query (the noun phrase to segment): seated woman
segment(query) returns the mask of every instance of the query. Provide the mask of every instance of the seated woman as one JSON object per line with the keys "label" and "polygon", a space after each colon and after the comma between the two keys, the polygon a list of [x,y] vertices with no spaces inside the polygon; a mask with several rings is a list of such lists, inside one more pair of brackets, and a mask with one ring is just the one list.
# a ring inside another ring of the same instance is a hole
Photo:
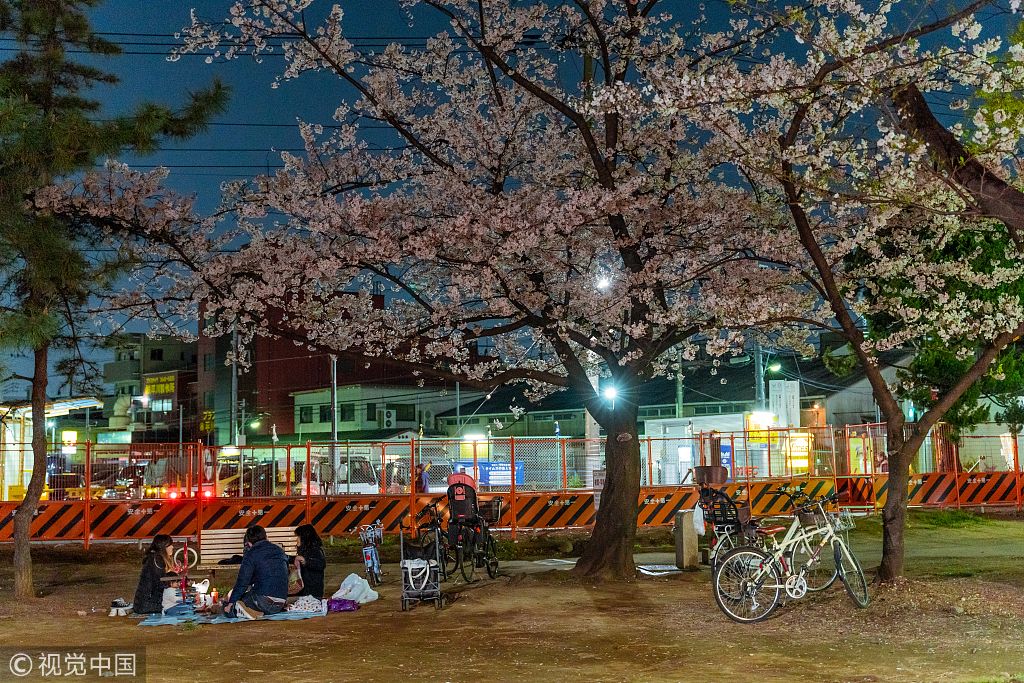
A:
{"label": "seated woman", "polygon": [[133,611],[138,614],[158,614],[162,612],[162,601],[164,589],[168,586],[168,582],[178,578],[173,557],[173,540],[169,535],[161,534],[155,536],[145,555],[142,565],[142,570],[134,600]]}
{"label": "seated woman", "polygon": [[309,595],[319,599],[323,599],[324,587],[324,574],[326,567],[326,558],[320,538],[312,525],[306,524],[296,528],[294,532],[298,539],[297,555],[289,557],[289,563],[294,565],[299,570],[303,585],[302,589],[292,596],[300,596]]}

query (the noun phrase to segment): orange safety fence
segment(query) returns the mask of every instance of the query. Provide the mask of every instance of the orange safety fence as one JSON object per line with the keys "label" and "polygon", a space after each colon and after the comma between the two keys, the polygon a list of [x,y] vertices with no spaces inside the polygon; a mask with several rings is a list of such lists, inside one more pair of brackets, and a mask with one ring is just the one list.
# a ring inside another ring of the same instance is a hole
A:
{"label": "orange safety fence", "polygon": [[[393,534],[432,500],[445,509],[446,476],[462,471],[476,481],[481,502],[500,496],[504,501],[497,529],[518,530],[591,527],[596,519],[604,461],[601,441],[537,437],[480,440],[420,439],[392,442],[233,447],[195,444],[76,444],[58,476],[50,475],[30,531],[35,540],[89,542],[149,538],[158,533],[195,537],[205,530],[312,523],[322,535],[353,534],[359,525],[379,521]],[[823,427],[642,438],[638,527],[671,526],[677,511],[695,507],[698,490],[688,481],[693,465],[726,464],[731,478],[724,487],[732,499],[749,504],[756,516],[787,514],[790,500],[776,491],[781,484],[798,484],[814,497],[841,490],[850,493],[849,506],[873,511],[886,503],[889,483],[884,423],[835,428]],[[911,506],[960,507],[1017,506],[1024,500],[1024,478],[1020,474],[1017,439],[998,425],[982,425],[974,435],[954,439],[942,424],[931,432],[911,465],[907,497]],[[4,444],[6,469],[0,471],[0,542],[10,541],[15,510],[28,480],[26,444]],[[428,464],[426,492],[417,485],[417,463]]]}

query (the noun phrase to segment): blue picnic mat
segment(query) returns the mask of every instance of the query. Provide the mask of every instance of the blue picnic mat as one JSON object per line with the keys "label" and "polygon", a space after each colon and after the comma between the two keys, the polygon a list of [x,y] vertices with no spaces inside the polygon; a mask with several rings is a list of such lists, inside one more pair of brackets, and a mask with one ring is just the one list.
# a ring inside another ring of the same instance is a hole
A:
{"label": "blue picnic mat", "polygon": [[[222,615],[212,616],[206,613],[200,613],[192,610],[173,615],[165,615],[155,614],[139,622],[139,626],[151,626],[182,625],[188,622],[200,624],[243,623],[249,620],[226,617]],[[325,612],[313,612],[283,611],[277,614],[261,617],[257,620],[276,620],[283,621],[300,620],[315,617],[325,616]]]}

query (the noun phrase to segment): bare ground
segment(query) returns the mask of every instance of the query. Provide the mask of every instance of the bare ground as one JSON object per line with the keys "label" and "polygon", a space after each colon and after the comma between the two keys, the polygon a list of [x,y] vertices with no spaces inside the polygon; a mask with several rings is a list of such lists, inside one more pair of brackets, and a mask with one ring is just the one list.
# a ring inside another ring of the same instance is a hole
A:
{"label": "bare ground", "polygon": [[[872,605],[857,611],[839,584],[821,595],[790,602],[763,624],[741,625],[727,620],[714,605],[707,571],[615,584],[578,581],[561,571],[522,572],[531,565],[510,562],[499,579],[448,587],[452,603],[440,613],[428,604],[405,613],[400,610],[400,586],[395,567],[380,589],[381,599],[356,611],[295,622],[263,622],[195,627],[139,627],[135,620],[105,616],[111,598],[133,596],[140,552],[134,547],[106,548],[86,554],[80,549],[47,548],[36,553],[36,578],[44,597],[28,605],[11,599],[10,549],[0,549],[0,646],[146,646],[149,681],[311,681],[701,681],[1010,681],[1024,669],[1024,573],[1019,562],[1024,549],[1024,524],[1012,519],[952,529],[913,523],[909,531],[908,579],[893,588],[872,587]],[[878,525],[869,521],[855,532],[855,549],[866,567],[877,565]],[[338,554],[328,573],[329,587],[359,567]],[[226,574],[215,583],[227,584],[233,576]]]}

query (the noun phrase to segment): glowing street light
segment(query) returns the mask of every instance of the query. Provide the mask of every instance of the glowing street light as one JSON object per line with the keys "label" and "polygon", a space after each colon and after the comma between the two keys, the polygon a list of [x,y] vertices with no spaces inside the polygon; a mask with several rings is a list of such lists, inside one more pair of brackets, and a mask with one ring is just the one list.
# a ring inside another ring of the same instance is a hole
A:
{"label": "glowing street light", "polygon": [[597,282],[597,287],[602,290],[607,289],[611,283],[609,278],[603,277]]}
{"label": "glowing street light", "polygon": [[617,390],[613,387],[607,387],[603,392],[604,397],[610,400],[612,409],[614,409],[615,401],[617,394]]}

